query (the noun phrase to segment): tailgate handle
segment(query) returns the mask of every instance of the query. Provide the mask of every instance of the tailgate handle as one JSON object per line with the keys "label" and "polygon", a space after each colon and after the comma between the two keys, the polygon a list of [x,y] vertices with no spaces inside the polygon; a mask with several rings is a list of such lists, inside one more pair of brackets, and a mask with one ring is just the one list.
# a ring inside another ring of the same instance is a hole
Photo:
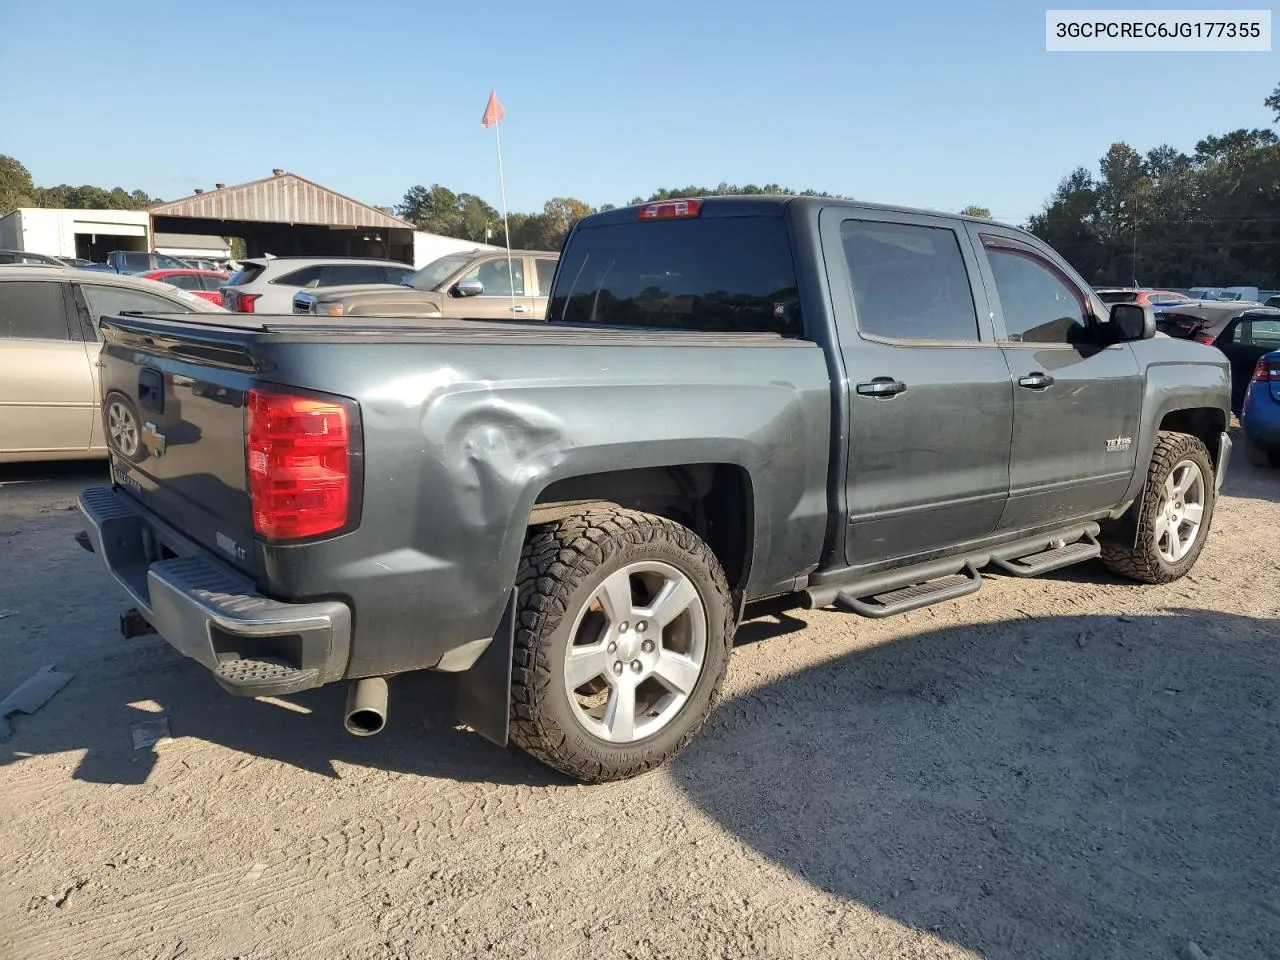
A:
{"label": "tailgate handle", "polygon": [[138,399],[141,407],[156,413],[163,413],[164,401],[163,375],[158,371],[151,369],[145,369],[140,372],[138,386]]}

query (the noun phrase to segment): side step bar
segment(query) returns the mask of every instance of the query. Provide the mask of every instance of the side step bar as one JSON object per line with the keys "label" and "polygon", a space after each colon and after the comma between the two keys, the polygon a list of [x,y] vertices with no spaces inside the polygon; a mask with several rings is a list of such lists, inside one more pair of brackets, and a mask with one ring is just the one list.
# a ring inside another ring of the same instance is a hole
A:
{"label": "side step bar", "polygon": [[1021,577],[1031,577],[1059,569],[1063,567],[1097,557],[1101,554],[1101,546],[1092,535],[1087,535],[1083,540],[1052,547],[1043,551],[1019,558],[1005,559],[993,556],[990,564],[1005,574]]}
{"label": "side step bar", "polygon": [[869,574],[852,568],[816,573],[801,593],[808,609],[817,609],[834,604],[843,609],[865,616],[878,618],[906,612],[974,593],[981,588],[982,579],[978,571],[988,565],[1008,575],[1023,577],[1034,576],[1099,556],[1102,549],[1097,539],[1101,529],[1096,521],[1076,524],[1018,540]]}
{"label": "side step bar", "polygon": [[838,593],[835,600],[837,606],[869,618],[882,618],[915,610],[975,593],[981,588],[982,577],[971,564],[966,564],[962,572],[944,576],[892,590],[866,598],[859,598],[847,592]]}

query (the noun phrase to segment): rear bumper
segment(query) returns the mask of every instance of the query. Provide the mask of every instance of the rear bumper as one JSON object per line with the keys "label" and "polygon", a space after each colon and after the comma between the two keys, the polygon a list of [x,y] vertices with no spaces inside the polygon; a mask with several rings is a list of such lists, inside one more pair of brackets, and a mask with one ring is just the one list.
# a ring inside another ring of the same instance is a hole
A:
{"label": "rear bumper", "polygon": [[179,652],[203,664],[226,690],[244,696],[283,695],[341,679],[346,669],[351,641],[351,610],[344,602],[332,600],[298,603],[280,602],[257,593],[254,584],[178,533],[122,493],[110,487],[90,487],[80,495],[79,506],[88,523],[87,542],[147,622]]}

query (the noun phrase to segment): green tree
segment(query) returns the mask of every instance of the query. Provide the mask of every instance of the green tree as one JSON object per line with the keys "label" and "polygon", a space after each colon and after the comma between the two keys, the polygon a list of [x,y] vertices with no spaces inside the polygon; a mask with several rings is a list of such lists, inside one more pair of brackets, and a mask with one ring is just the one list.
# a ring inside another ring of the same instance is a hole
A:
{"label": "green tree", "polygon": [[1274,112],[1274,116],[1273,122],[1280,124],[1280,85],[1277,85],[1269,97],[1264,101],[1264,105]]}
{"label": "green tree", "polygon": [[17,208],[36,205],[37,192],[30,173],[25,166],[11,156],[0,154],[0,217]]}
{"label": "green tree", "polygon": [[989,209],[981,206],[973,205],[969,205],[958,211],[961,215],[984,219],[991,219],[992,215]]}

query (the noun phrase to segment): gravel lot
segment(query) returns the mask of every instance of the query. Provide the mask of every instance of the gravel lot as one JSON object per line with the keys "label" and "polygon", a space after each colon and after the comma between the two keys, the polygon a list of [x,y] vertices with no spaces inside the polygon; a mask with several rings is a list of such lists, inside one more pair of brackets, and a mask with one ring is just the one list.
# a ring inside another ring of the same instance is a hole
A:
{"label": "gravel lot", "polygon": [[[764,608],[740,631],[723,705],[676,764],[629,783],[581,788],[451,725],[445,688],[427,676],[393,681],[387,732],[356,740],[341,731],[339,688],[269,703],[232,698],[155,636],[124,642],[115,629],[123,604],[96,559],[74,546],[76,492],[103,475],[100,466],[0,469],[0,697],[48,662],[77,676],[36,715],[16,717],[0,751],[0,958],[351,958],[517,956],[582,958],[744,956],[808,957],[1173,958],[1193,939],[1216,960],[1280,957],[1280,669],[1274,627],[1280,607],[1280,476],[1251,469],[1237,451],[1208,549],[1189,578],[1160,589],[1122,585],[1091,565],[1030,582],[994,576],[977,596],[880,623],[833,612]],[[134,750],[133,725],[166,717],[173,738]]]}

